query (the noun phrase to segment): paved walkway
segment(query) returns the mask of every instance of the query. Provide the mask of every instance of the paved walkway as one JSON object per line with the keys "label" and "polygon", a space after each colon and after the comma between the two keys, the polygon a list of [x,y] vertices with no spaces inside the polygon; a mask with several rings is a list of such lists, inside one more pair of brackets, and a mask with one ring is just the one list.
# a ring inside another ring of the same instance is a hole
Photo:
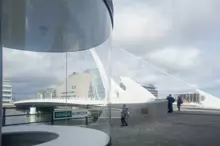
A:
{"label": "paved walkway", "polygon": [[220,116],[197,115],[177,114],[169,114],[167,118],[166,118],[161,121],[150,123],[143,123],[139,125],[135,126],[126,127],[120,128],[114,125],[112,133],[113,146],[210,146],[220,146]]}
{"label": "paved walkway", "polygon": [[140,124],[134,126],[122,127],[115,125],[112,126],[112,146],[220,146],[220,116],[215,115],[211,115],[205,114],[207,115],[197,114],[180,114],[176,112],[174,114],[170,114],[164,119],[152,122],[143,122]]}

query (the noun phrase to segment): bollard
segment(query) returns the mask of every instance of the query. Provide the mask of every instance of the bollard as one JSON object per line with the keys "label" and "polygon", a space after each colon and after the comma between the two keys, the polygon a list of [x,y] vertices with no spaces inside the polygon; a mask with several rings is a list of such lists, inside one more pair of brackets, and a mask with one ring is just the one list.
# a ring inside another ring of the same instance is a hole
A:
{"label": "bollard", "polygon": [[54,125],[54,109],[52,109],[51,120],[51,125]]}
{"label": "bollard", "polygon": [[[88,112],[87,115],[85,118],[85,124],[88,125]],[[90,105],[86,105],[86,109],[88,110],[89,106]]]}
{"label": "bollard", "polygon": [[5,118],[6,114],[6,112],[5,114],[6,110],[4,106],[3,108],[2,119],[2,126],[5,126],[5,122],[6,116]]}
{"label": "bollard", "polygon": [[88,117],[86,115],[85,120],[85,124],[88,125]]}

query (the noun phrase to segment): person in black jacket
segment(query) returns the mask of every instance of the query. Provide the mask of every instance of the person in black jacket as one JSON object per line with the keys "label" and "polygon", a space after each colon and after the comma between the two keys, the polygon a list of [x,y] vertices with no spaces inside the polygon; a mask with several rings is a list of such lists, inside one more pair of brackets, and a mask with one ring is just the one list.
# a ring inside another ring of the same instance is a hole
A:
{"label": "person in black jacket", "polygon": [[125,104],[124,103],[122,108],[121,115],[121,126],[128,126],[127,122],[126,121],[127,112],[128,112],[127,108]]}
{"label": "person in black jacket", "polygon": [[181,97],[182,96],[178,96],[177,103],[178,111],[180,111],[181,105],[182,103],[183,105],[183,101]]}
{"label": "person in black jacket", "polygon": [[172,113],[173,111],[173,104],[175,101],[175,100],[171,95],[170,93],[169,95],[166,99],[168,100],[168,113]]}

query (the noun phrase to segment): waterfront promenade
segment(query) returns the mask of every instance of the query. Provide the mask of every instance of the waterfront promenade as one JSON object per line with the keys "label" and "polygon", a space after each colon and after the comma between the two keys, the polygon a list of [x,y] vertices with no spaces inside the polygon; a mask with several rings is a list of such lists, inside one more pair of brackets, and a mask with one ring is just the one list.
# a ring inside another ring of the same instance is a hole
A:
{"label": "waterfront promenade", "polygon": [[[201,111],[200,112],[196,111],[191,111],[187,110],[189,111],[176,112],[169,114],[165,118],[158,120],[152,120],[141,122],[136,125],[130,125],[127,127],[120,127],[120,119],[114,119],[112,127],[112,146],[220,146],[220,114],[213,114]],[[88,126],[93,128],[102,129],[99,125],[94,125],[92,126]]]}
{"label": "waterfront promenade", "polygon": [[[164,117],[159,119],[153,119],[147,118],[143,121],[141,121],[137,124],[131,124],[127,127],[120,127],[120,118],[116,117],[112,119],[112,146],[219,146],[220,142],[220,110],[202,109],[193,109],[187,108],[189,109],[184,109],[180,112],[175,111],[175,112]],[[98,122],[87,126],[84,125],[83,127],[98,129],[108,133],[107,120],[103,124]],[[67,125],[72,126],[76,124],[68,120],[68,123],[64,121],[64,122],[54,125]]]}
{"label": "waterfront promenade", "polygon": [[142,124],[134,126],[122,127],[115,125],[113,125],[112,134],[112,142],[113,146],[220,146],[220,116],[216,115],[211,115],[195,114],[194,116],[193,112],[190,114],[182,114],[177,112],[168,115],[165,119],[159,121],[151,122],[143,122]]}

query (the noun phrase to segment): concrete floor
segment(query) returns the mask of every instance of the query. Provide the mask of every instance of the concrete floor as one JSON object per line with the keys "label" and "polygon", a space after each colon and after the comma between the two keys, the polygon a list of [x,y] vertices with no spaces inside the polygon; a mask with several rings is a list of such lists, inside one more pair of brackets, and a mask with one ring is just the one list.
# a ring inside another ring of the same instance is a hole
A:
{"label": "concrete floor", "polygon": [[220,146],[220,116],[216,115],[208,115],[196,114],[190,113],[192,114],[186,114],[188,113],[183,114],[177,112],[170,114],[165,118],[161,120],[157,120],[153,122],[144,122],[138,125],[125,127],[121,127],[117,125],[112,125],[112,146]]}

